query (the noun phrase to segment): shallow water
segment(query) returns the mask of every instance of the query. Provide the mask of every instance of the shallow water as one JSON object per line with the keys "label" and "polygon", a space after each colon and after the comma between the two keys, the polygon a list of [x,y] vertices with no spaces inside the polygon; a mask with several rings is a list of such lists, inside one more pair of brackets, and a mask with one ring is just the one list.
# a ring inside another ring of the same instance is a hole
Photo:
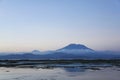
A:
{"label": "shallow water", "polygon": [[112,66],[114,67],[106,67],[108,68],[99,67],[99,71],[98,69],[90,68],[92,69],[83,69],[78,67],[72,68],[68,67],[70,68],[52,68],[48,69],[36,68],[9,68],[1,67],[0,70],[0,80],[120,80],[120,68],[116,67]]}

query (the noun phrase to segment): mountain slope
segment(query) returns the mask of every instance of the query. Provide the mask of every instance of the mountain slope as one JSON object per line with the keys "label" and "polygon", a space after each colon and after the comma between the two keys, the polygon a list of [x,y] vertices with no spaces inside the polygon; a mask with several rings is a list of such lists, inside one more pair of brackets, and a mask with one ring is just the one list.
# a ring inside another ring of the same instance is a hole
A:
{"label": "mountain slope", "polygon": [[80,44],[69,44],[69,45],[63,48],[57,50],[55,51],[64,53],[75,54],[83,54],[90,53],[94,53],[94,50],[93,50],[89,48],[84,45]]}

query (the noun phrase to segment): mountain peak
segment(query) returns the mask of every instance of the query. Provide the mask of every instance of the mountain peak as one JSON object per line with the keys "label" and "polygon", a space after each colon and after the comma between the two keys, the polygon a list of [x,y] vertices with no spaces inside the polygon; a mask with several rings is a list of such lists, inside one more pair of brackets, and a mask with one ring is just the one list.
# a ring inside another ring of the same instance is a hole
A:
{"label": "mountain peak", "polygon": [[67,50],[71,50],[75,49],[79,50],[83,49],[82,50],[86,49],[93,50],[89,48],[84,45],[80,44],[70,44],[65,47],[58,50],[61,50],[66,49]]}

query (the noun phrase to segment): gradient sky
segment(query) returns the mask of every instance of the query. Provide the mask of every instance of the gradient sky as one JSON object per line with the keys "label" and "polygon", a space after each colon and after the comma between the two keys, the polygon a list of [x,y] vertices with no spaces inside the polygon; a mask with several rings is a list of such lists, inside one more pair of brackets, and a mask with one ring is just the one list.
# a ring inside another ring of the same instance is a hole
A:
{"label": "gradient sky", "polygon": [[107,50],[120,51],[120,0],[0,0],[0,52],[19,51],[31,51],[35,49],[42,50],[54,50],[62,47],[67,45],[71,43],[74,43],[83,44],[95,50]]}

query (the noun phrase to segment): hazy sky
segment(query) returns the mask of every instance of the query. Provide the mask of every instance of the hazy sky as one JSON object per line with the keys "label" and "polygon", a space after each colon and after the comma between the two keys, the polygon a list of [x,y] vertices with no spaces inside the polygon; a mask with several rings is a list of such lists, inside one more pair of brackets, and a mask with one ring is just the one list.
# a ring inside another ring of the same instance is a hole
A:
{"label": "hazy sky", "polygon": [[35,49],[42,50],[52,50],[60,48],[67,45],[71,43],[76,43],[83,44],[95,50],[109,50],[120,51],[120,0],[0,0],[0,52],[17,51],[31,51]]}

